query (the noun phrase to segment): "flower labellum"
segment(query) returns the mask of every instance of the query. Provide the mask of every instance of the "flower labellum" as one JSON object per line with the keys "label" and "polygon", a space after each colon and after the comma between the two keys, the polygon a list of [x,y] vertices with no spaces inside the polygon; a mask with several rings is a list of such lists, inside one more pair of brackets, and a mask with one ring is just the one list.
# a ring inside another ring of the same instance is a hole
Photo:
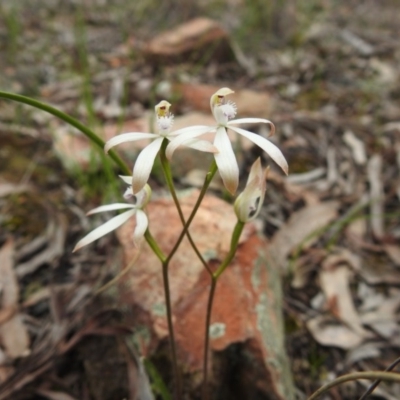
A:
{"label": "flower labellum", "polygon": [[[117,203],[101,206],[89,211],[87,215],[102,212],[126,209],[130,209],[129,210],[114,217],[105,223],[95,229],[78,242],[72,252],[74,252],[116,229],[126,222],[132,217],[136,216],[136,226],[133,235],[134,242],[139,243],[143,237],[148,227],[148,220],[147,216],[143,210],[150,200],[151,194],[151,190],[150,186],[146,184],[140,192],[134,195],[131,186],[125,191],[124,198],[127,199],[134,197],[136,198],[136,204],[124,203]],[[132,177],[122,176],[121,177],[126,183],[130,184]]]}
{"label": "flower labellum", "polygon": [[170,103],[164,100],[163,100],[155,106],[155,111],[157,120],[158,130],[160,134],[163,134],[168,135],[173,125],[174,120],[174,116],[169,112],[171,105]]}
{"label": "flower labellum", "polygon": [[258,215],[263,204],[266,188],[266,181],[269,169],[269,167],[263,171],[261,164],[260,157],[252,165],[246,186],[244,190],[237,198],[234,204],[234,210],[239,221],[245,223],[255,219]]}

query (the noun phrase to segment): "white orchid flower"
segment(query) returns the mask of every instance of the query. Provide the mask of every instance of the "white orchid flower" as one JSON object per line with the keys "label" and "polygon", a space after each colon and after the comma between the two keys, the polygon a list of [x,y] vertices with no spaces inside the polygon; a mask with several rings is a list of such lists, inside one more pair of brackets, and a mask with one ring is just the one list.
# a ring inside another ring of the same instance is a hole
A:
{"label": "white orchid flower", "polygon": [[[135,196],[130,185],[123,196],[127,199],[134,197],[136,198],[136,204],[122,203],[116,203],[98,207],[88,212],[87,215],[91,215],[96,213],[116,210],[129,209],[129,210],[114,217],[105,223],[95,229],[78,242],[72,252],[74,252],[116,229],[126,222],[132,217],[136,216],[136,226],[133,235],[134,242],[138,244],[146,232],[148,225],[148,218],[143,210],[149,201],[151,196],[151,190],[150,186],[146,184],[144,188],[138,193]],[[130,184],[133,178],[129,176],[120,176],[126,183]]]}
{"label": "white orchid flower", "polygon": [[234,210],[239,221],[246,223],[256,218],[260,211],[264,200],[266,188],[266,181],[269,169],[268,167],[263,171],[260,159],[259,157],[253,164],[244,190],[237,198],[234,204]]}
{"label": "white orchid flower", "polygon": [[[164,139],[170,140],[175,137],[186,132],[204,133],[208,131],[208,127],[201,126],[197,126],[193,128],[185,128],[171,132],[174,120],[174,116],[169,111],[171,104],[164,100],[155,106],[156,120],[158,128],[158,133],[151,133],[135,132],[120,134],[109,140],[105,145],[104,149],[106,153],[113,147],[122,143],[136,141],[144,139],[152,139],[151,143],[144,148],[140,153],[136,161],[133,171],[132,183],[133,193],[135,194],[142,190],[149,178],[156,157],[160,149]],[[208,141],[189,138],[188,142],[185,140],[181,143],[189,147],[206,152],[217,152],[216,148]]]}
{"label": "white orchid flower", "polygon": [[[216,132],[213,145],[219,150],[214,155],[218,169],[227,190],[233,195],[236,191],[238,186],[239,176],[239,168],[227,132],[228,128],[245,137],[264,150],[282,169],[288,175],[288,165],[286,160],[279,148],[270,141],[259,135],[241,128],[233,126],[237,124],[260,123],[265,123],[271,125],[271,135],[274,134],[275,128],[272,122],[266,119],[258,118],[249,118],[233,119],[236,115],[237,109],[235,103],[230,101],[226,102],[224,97],[235,92],[228,88],[222,88],[212,95],[210,101],[211,110],[217,122],[217,127],[209,127],[208,132]],[[203,133],[193,131],[172,140],[167,149],[166,154],[168,158],[172,157],[174,151],[182,144],[190,138],[195,138]]]}

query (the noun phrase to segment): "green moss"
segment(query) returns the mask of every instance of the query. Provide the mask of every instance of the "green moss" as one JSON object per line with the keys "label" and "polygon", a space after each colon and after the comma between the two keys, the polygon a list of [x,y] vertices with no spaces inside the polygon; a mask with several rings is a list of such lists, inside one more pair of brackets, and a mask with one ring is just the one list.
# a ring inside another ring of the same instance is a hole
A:
{"label": "green moss", "polygon": [[26,237],[31,239],[43,233],[43,231],[47,224],[47,220],[46,216],[48,212],[44,207],[39,197],[32,193],[21,193],[23,194],[14,195],[9,197],[7,202],[2,209],[2,214],[5,216],[0,225],[6,231],[14,234]]}
{"label": "green moss", "polygon": [[306,152],[296,152],[296,153],[290,156],[290,172],[293,173],[303,173],[308,172],[313,169],[316,168],[317,162],[317,161],[314,156],[310,153]]}

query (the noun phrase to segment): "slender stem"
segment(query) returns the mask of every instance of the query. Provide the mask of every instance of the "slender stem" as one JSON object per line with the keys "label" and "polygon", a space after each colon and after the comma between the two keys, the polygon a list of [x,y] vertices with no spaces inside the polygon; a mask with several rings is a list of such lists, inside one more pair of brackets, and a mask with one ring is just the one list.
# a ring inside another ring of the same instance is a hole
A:
{"label": "slender stem", "polygon": [[163,279],[164,290],[166,306],[167,320],[168,326],[170,347],[172,356],[173,376],[174,374],[175,382],[174,391],[176,400],[180,400],[182,395],[182,389],[181,378],[180,373],[178,367],[176,346],[175,339],[173,323],[172,318],[172,307],[171,302],[169,281],[168,270],[168,261],[164,261],[162,265]]}
{"label": "slender stem", "polygon": [[[161,163],[163,170],[167,185],[171,194],[179,215],[181,221],[184,227],[186,223],[179,200],[177,196],[173,181],[170,163],[166,156],[165,151],[167,146],[169,142],[165,139],[161,147],[160,156]],[[208,264],[204,259],[193,240],[189,231],[187,229],[186,234],[191,245],[197,256],[203,265],[211,276],[212,272]]]}
{"label": "slender stem", "polygon": [[162,264],[162,271],[164,292],[168,327],[171,354],[173,369],[173,373],[175,381],[174,391],[176,400],[180,400],[182,395],[182,387],[181,378],[178,367],[177,355],[173,323],[172,316],[172,308],[170,292],[169,276],[168,271],[169,265],[169,261],[160,248],[148,229],[147,229],[145,234],[145,238],[148,244],[151,248],[156,256],[158,257]]}
{"label": "slender stem", "polygon": [[241,234],[244,227],[245,223],[241,222],[238,220],[235,226],[233,231],[231,240],[231,244],[229,252],[224,260],[213,274],[213,275],[217,280],[232,260],[236,252]]}
{"label": "slender stem", "polygon": [[[74,127],[80,131],[85,135],[97,146],[102,149],[104,148],[105,142],[97,135],[90,129],[84,125],[74,118],[63,112],[47,104],[41,102],[32,98],[8,92],[0,91],[0,98],[3,98],[15,101],[21,103],[26,104],[51,114],[59,118],[70,125]],[[124,174],[131,175],[131,170],[125,163],[114,151],[110,151],[109,154],[111,158]]]}
{"label": "slender stem", "polygon": [[363,379],[372,379],[376,380],[376,379],[392,381],[400,382],[400,374],[391,372],[372,371],[368,372],[359,372],[347,374],[337,378],[331,382],[326,384],[320,388],[310,396],[307,400],[314,400],[318,398],[322,394],[326,392],[330,389],[345,382],[354,380]]}
{"label": "slender stem", "polygon": [[[359,400],[363,400],[366,399],[369,394],[371,394],[380,383],[382,379],[378,379],[373,382],[373,383],[365,392],[360,398]],[[400,362],[400,357],[399,357],[391,364],[385,369],[385,372],[392,371]]]}
{"label": "slender stem", "polygon": [[151,248],[156,256],[158,257],[162,264],[162,271],[164,292],[168,327],[170,345],[172,360],[173,369],[173,373],[175,380],[175,388],[174,386],[175,398],[176,400],[180,400],[182,393],[182,388],[181,379],[178,367],[177,358],[174,330],[172,318],[172,309],[170,291],[169,279],[168,272],[169,262],[167,258],[162,251],[148,229],[147,229],[145,234],[145,238],[148,244]]}
{"label": "slender stem", "polygon": [[213,303],[218,279],[229,264],[232,260],[236,252],[241,234],[244,227],[245,223],[238,221],[237,222],[232,233],[230,249],[229,252],[221,264],[214,273],[211,274],[211,285],[208,299],[206,315],[205,336],[203,367],[203,374],[204,378],[203,383],[202,400],[208,400],[209,396],[208,385],[208,367],[209,345],[209,332]]}
{"label": "slender stem", "polygon": [[200,192],[199,196],[193,209],[189,217],[184,226],[182,231],[173,248],[168,256],[167,260],[169,261],[173,256],[179,247],[190,226],[190,225],[194,218],[199,207],[214,176],[217,171],[217,166],[214,160],[207,174],[202,188]]}
{"label": "slender stem", "polygon": [[177,399],[180,399],[182,394],[182,388],[181,377],[178,369],[176,348],[172,318],[172,311],[170,295],[168,271],[169,263],[175,253],[179,247],[186,233],[198,257],[206,267],[211,277],[211,271],[198,250],[188,233],[189,227],[214,176],[217,170],[215,160],[212,164],[209,171],[206,176],[204,183],[194,207],[187,221],[185,221],[173,183],[172,176],[169,163],[165,156],[165,143],[164,145],[160,154],[161,161],[168,186],[177,208],[181,220],[183,224],[183,229],[173,248],[168,256],[163,262],[163,276],[168,326],[170,337],[170,343],[172,356],[173,368],[176,383],[175,384],[175,395]]}
{"label": "slender stem", "polygon": [[212,309],[215,292],[218,279],[211,275],[211,284],[207,306],[206,316],[205,333],[204,349],[203,370],[203,383],[202,400],[208,400],[209,396],[208,383],[208,363],[209,351],[210,329],[210,325]]}
{"label": "slender stem", "polygon": [[164,264],[167,258],[164,254],[163,252],[158,245],[156,241],[151,234],[149,230],[150,229],[147,229],[144,236],[146,241],[155,254],[159,259]]}

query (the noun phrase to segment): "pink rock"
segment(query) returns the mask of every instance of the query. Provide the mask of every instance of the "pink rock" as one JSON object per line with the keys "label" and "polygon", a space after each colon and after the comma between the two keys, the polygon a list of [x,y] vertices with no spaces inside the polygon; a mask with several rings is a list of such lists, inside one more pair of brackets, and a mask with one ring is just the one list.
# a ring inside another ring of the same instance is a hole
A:
{"label": "pink rock", "polygon": [[225,62],[234,60],[234,55],[230,45],[228,35],[218,22],[212,20],[207,18],[196,18],[175,28],[158,35],[150,41],[144,49],[144,53],[150,60],[158,62],[195,62],[200,60],[203,63],[212,60]]}
{"label": "pink rock", "polygon": [[[279,279],[278,272],[268,268],[265,252],[267,244],[257,233],[254,224],[247,224],[242,235],[241,242],[234,260],[221,277],[218,283],[211,321],[211,350],[221,352],[233,344],[242,343],[253,366],[257,365],[256,372],[246,377],[248,387],[260,387],[267,392],[274,393],[277,399],[290,399],[290,375],[284,351]],[[205,269],[197,259],[186,237],[170,264],[169,269],[174,326],[180,361],[185,371],[194,372],[201,370],[204,349],[205,315],[210,279]],[[134,309],[135,324],[146,325],[151,338],[144,346],[144,351],[152,353],[168,335],[165,311],[161,266],[145,242],[135,265],[124,279],[122,301]],[[210,263],[211,267],[216,267],[229,251],[231,233],[236,221],[232,206],[213,196],[206,196],[193,222],[190,231],[199,250]],[[151,232],[165,253],[171,250],[181,230],[181,223],[171,199],[157,199],[149,204],[148,209]],[[133,222],[128,222],[117,233],[123,248],[126,265],[137,255],[132,239]],[[183,211],[187,219],[199,192],[193,189],[189,194],[181,196]]]}

